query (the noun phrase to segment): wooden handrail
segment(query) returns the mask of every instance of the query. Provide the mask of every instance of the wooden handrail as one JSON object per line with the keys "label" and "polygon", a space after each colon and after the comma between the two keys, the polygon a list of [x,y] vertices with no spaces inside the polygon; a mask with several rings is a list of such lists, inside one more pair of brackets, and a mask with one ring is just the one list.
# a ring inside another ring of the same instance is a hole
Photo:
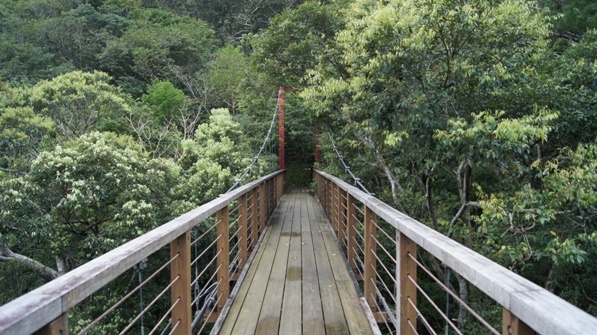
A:
{"label": "wooden handrail", "polygon": [[[250,193],[257,194],[257,189],[261,190],[262,206],[265,206],[265,200],[267,189],[266,184],[273,179],[279,179],[279,183],[285,184],[285,171],[278,171],[237,189],[172,220],[149,232],[73,270],[50,282],[0,307],[0,334],[6,335],[31,334],[43,328],[49,328],[55,324],[65,324],[64,316],[67,311],[132,267],[163,247],[182,238],[188,242],[188,232],[194,227],[211,216],[226,208],[234,201]],[[256,222],[262,227],[269,214],[264,211],[258,216],[262,221]],[[279,188],[273,198],[277,202],[281,193]],[[182,258],[185,263],[189,262],[188,255]],[[183,279],[184,286],[188,284],[188,278]],[[184,326],[188,328],[188,320]],[[189,311],[185,305],[184,310]]]}
{"label": "wooden handrail", "polygon": [[[356,200],[365,206],[366,212],[370,211],[391,225],[397,232],[399,244],[412,242],[444,263],[504,308],[503,334],[530,334],[534,332],[547,335],[565,335],[594,334],[597,327],[597,319],[539,286],[492,261],[425,225],[391,207],[373,196],[367,194],[338,178],[321,171],[315,171],[314,178],[318,186],[318,195],[325,212],[335,220],[334,207],[335,187],[347,192],[348,207]],[[398,273],[403,274],[412,270],[413,264],[406,259],[404,255],[409,248],[413,255],[417,250],[404,244],[398,247],[401,263]],[[401,302],[401,316],[416,319],[410,307]],[[414,291],[406,278],[399,278],[401,295],[405,295],[404,290]],[[399,320],[404,334],[410,333],[403,320]],[[353,255],[349,252],[348,263],[354,267]],[[354,235],[349,223],[348,236]],[[371,250],[370,246],[365,246],[365,252]],[[402,268],[402,265],[409,267],[409,269]]]}

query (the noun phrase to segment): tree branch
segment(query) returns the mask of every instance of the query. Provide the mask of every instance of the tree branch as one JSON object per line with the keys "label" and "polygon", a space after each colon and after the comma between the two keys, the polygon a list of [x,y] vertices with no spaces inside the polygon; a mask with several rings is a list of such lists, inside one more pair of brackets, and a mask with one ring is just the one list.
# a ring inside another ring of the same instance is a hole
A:
{"label": "tree branch", "polygon": [[0,246],[0,261],[8,262],[11,261],[16,261],[23,265],[40,272],[43,278],[49,281],[58,278],[62,273],[59,272],[35,260],[23,255],[16,253],[9,249],[6,244],[2,243]]}

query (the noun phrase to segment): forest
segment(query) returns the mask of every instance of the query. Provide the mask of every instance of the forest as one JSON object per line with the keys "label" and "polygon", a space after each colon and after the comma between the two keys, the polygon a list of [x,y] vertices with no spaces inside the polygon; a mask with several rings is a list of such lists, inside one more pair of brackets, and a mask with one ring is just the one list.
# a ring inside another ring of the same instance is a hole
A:
{"label": "forest", "polygon": [[[286,153],[292,184],[311,185],[304,168],[311,166],[348,179],[332,148],[335,144],[354,173],[383,201],[597,316],[597,4],[590,0],[238,0],[0,0],[0,277],[1,305],[225,192],[237,180],[259,150],[274,111],[279,86],[287,91]],[[250,177],[256,178],[277,168],[276,144],[272,142]],[[318,133],[322,162],[314,162],[313,151]],[[462,296],[470,290],[466,281],[454,280]]]}

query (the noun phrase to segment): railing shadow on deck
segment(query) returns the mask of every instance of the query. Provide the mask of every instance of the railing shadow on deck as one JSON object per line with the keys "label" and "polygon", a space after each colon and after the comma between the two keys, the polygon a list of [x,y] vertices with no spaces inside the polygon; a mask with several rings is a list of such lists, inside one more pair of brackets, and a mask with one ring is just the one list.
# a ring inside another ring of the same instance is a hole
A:
{"label": "railing shadow on deck", "polygon": [[[341,246],[345,253],[347,264],[352,269],[360,283],[363,294],[377,321],[388,334],[461,334],[465,333],[486,334],[529,334],[562,335],[597,334],[597,319],[544,289],[423,224],[407,216],[372,196],[325,172],[314,171],[314,178],[317,185],[317,195],[323,208],[331,223]],[[455,321],[444,310],[447,298],[439,303],[431,298],[430,290],[437,292],[443,290],[454,301],[460,299],[457,293],[428,269],[425,263],[441,263],[486,295],[488,301],[493,301],[497,315],[490,316],[492,320],[488,323],[482,315],[487,316],[487,311],[476,311],[466,305],[467,311],[479,322],[475,331],[459,329]]]}
{"label": "railing shadow on deck", "polygon": [[[102,333],[143,333],[192,334],[209,328],[208,324],[213,323],[225,308],[234,283],[242,273],[266,225],[286,187],[286,170],[276,172],[223,195],[75,269],[37,289],[0,307],[0,335],[20,334],[69,334],[68,319],[76,310],[90,305],[90,300],[100,298],[103,290],[110,289],[110,283],[125,276],[124,282],[131,282],[131,269],[139,273],[139,284],[123,293],[115,304],[107,306],[93,316],[94,320],[82,325],[71,325],[70,332],[83,334],[88,331],[101,333],[102,321],[108,320],[122,328],[109,330]],[[143,281],[139,271],[145,268],[152,273]],[[136,301],[143,292],[146,300],[140,299],[138,314]],[[148,283],[153,283],[152,290],[147,289]],[[126,309],[115,317],[115,311]],[[130,314],[133,305],[135,312]],[[123,320],[123,314],[129,319]]]}

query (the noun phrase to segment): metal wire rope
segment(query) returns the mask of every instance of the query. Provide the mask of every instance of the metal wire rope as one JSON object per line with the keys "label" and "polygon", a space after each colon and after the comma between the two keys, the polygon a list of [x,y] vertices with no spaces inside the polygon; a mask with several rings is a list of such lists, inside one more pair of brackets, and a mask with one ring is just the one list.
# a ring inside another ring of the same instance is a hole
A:
{"label": "metal wire rope", "polygon": [[345,162],[336,145],[331,134],[329,127],[327,132],[334,151],[336,154],[340,162],[343,166],[345,170],[345,172],[349,174],[354,181],[354,183],[366,193],[370,195],[372,195],[371,194],[361,181],[361,179],[356,177],[353,173],[350,168]]}
{"label": "metal wire rope", "polygon": [[[272,116],[269,129],[261,147],[257,155],[255,156],[250,164],[243,173],[236,181],[226,192],[226,194],[230,192],[241,185],[243,178],[247,175],[252,172],[252,168],[254,164],[258,162],[260,156],[265,149],[270,139],[271,134],[276,120],[276,116],[278,115],[279,107],[278,103],[276,103],[275,110]],[[278,92],[278,102],[280,97],[281,92]]]}

